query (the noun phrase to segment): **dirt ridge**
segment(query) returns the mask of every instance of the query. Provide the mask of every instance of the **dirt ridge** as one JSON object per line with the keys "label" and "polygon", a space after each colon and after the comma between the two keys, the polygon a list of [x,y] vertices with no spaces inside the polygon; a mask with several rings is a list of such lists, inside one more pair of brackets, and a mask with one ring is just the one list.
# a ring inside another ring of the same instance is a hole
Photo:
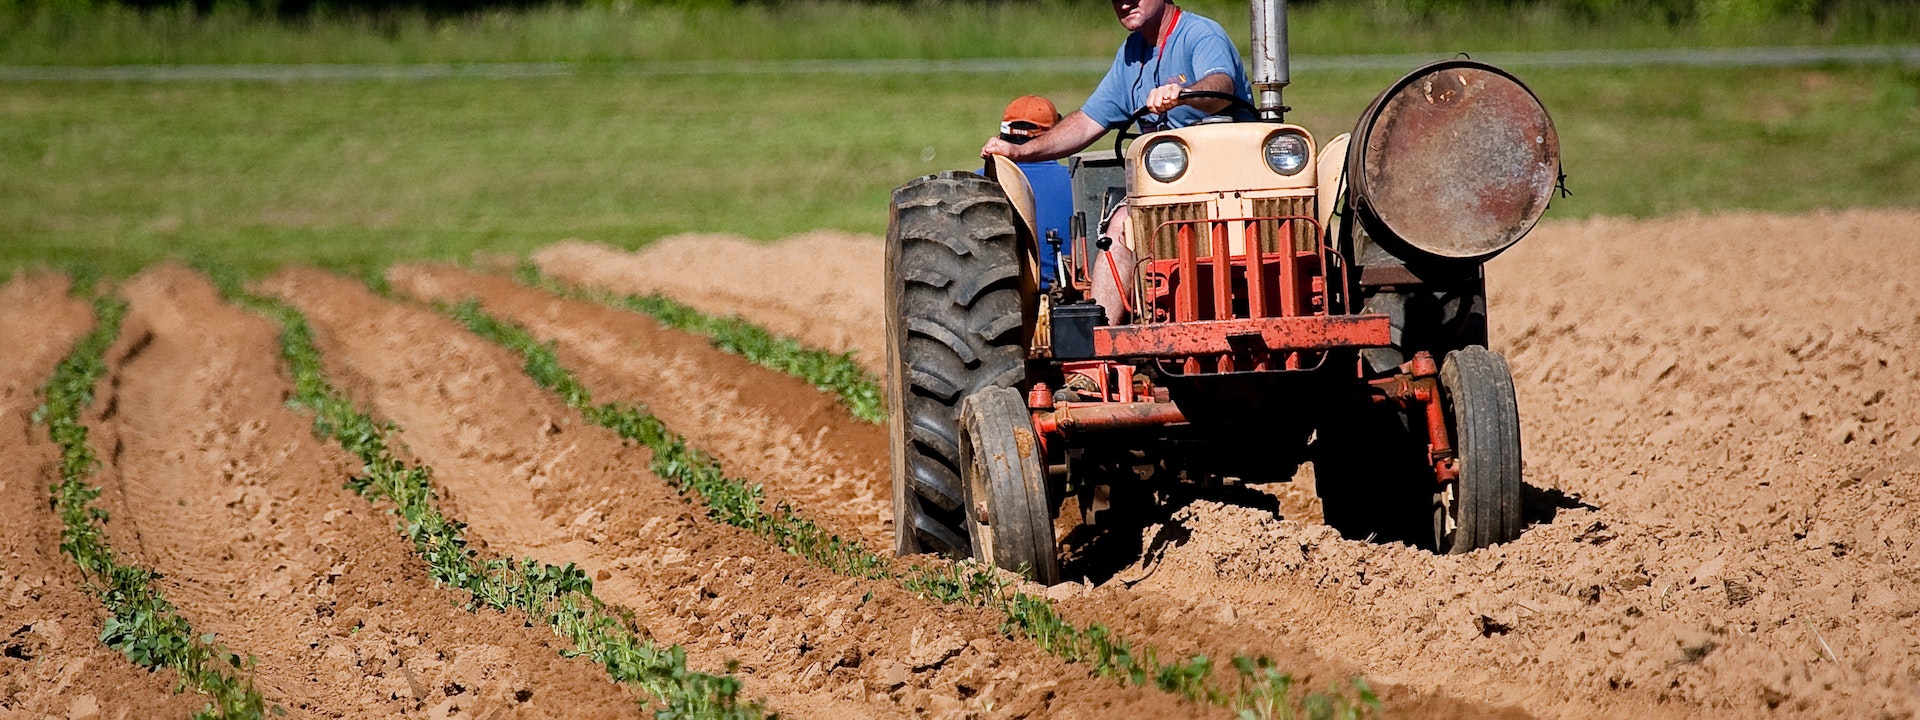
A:
{"label": "dirt ridge", "polygon": [[115,543],[161,573],[165,593],[199,632],[213,633],[233,650],[256,659],[250,674],[270,703],[284,706],[294,717],[567,717],[580,710],[607,717],[638,716],[633,700],[588,662],[560,658],[555,636],[498,613],[469,614],[458,607],[466,599],[432,585],[418,557],[392,527],[393,518],[343,488],[358,467],[346,454],[312,436],[309,419],[284,406],[291,382],[279,371],[276,331],[268,320],[222,304],[209,281],[183,268],[163,265],[142,272],[122,287],[131,311],[110,358],[108,411],[90,422],[106,462],[99,477]]}
{"label": "dirt ridge", "polygon": [[[1185,716],[1196,710],[1147,691],[1115,689],[1001,638],[995,626],[961,612],[928,606],[887,583],[841,578],[783,553],[738,529],[714,524],[646,470],[649,454],[580,419],[521,373],[519,359],[428,309],[381,299],[350,280],[309,271],[286,271],[266,285],[307,312],[340,385],[403,428],[402,440],[436,473],[473,537],[501,550],[554,562],[575,562],[593,574],[600,597],[631,609],[657,640],[686,646],[691,664],[705,671],[736,657],[748,697],[766,698],[771,708],[789,716],[897,716],[923,712],[946,716],[991,705],[1008,714],[1086,717],[1107,713]],[[529,510],[507,516],[487,506],[510,494]]]}
{"label": "dirt ridge", "polygon": [[91,326],[92,314],[86,301],[67,296],[67,279],[54,274],[14,275],[0,291],[0,377],[0,558],[0,650],[0,717],[87,716],[122,718],[145,712],[184,717],[206,704],[203,695],[174,693],[176,676],[172,671],[150,672],[100,642],[104,610],[85,586],[79,570],[59,548],[61,522],[49,509],[48,487],[56,481],[57,448],[30,418],[40,401],[36,393],[71,347]]}

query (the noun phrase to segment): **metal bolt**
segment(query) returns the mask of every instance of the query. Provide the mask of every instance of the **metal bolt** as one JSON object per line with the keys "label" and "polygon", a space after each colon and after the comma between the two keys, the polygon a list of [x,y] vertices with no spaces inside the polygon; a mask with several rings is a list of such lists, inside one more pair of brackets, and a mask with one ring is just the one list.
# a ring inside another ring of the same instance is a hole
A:
{"label": "metal bolt", "polygon": [[981,525],[988,525],[990,524],[987,504],[983,501],[975,504],[974,509],[976,518]]}

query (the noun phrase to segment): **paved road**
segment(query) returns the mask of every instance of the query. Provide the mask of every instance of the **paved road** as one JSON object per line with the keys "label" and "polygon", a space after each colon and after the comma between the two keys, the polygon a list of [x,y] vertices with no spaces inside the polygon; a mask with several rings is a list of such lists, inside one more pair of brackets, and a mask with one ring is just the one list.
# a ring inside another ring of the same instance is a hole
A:
{"label": "paved road", "polygon": [[[396,80],[451,78],[518,78],[566,76],[584,71],[647,75],[762,74],[895,74],[1049,72],[1101,73],[1111,61],[1103,58],[981,58],[945,60],[885,59],[829,59],[766,61],[703,61],[617,64],[533,63],[267,65],[0,66],[0,81],[40,81],[73,82]],[[1475,57],[1504,67],[1630,67],[1641,66],[1768,67],[1831,64],[1895,63],[1920,67],[1920,45],[1889,46],[1769,47],[1717,49],[1656,49],[1486,53]],[[1300,56],[1291,59],[1295,72],[1385,69],[1406,69],[1451,55],[1423,54]]]}

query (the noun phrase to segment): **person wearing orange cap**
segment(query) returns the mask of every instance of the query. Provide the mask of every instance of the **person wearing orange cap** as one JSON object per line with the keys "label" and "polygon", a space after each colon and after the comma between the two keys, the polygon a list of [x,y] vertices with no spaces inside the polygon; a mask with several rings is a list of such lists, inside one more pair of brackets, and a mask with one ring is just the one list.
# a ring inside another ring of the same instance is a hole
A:
{"label": "person wearing orange cap", "polygon": [[[1229,93],[1250,101],[1251,93],[1238,52],[1222,27],[1211,19],[1184,10],[1169,0],[1110,0],[1115,16],[1129,33],[1117,52],[1114,63],[1082,107],[1059,121],[1041,141],[1015,143],[998,136],[988,140],[981,150],[982,156],[999,155],[1022,164],[1063,158],[1087,148],[1110,130],[1123,126],[1137,109],[1149,111],[1136,121],[1143,133],[1186,126],[1219,112],[1246,118],[1245,111],[1217,98],[1183,99],[1179,96],[1186,91]],[[1132,266],[1134,255],[1126,236],[1127,207],[1123,204],[1111,213],[1102,236],[1107,249],[1089,262],[1113,266],[1113,274],[1094,272],[1091,295],[1106,311],[1110,325],[1120,323],[1131,275],[1118,270]]]}
{"label": "person wearing orange cap", "polygon": [[[1068,225],[1072,210],[1071,183],[1067,168],[1056,160],[1036,160],[1018,163],[1033,192],[1040,250],[1041,290],[1049,289],[1057,278],[1057,261],[1059,254],[1068,252]],[[1032,141],[1053,129],[1061,117],[1055,105],[1044,97],[1028,95],[1017,98],[1007,105],[1003,113],[998,138],[1009,144],[1018,146]],[[1062,241],[1057,250],[1048,240],[1050,233]]]}

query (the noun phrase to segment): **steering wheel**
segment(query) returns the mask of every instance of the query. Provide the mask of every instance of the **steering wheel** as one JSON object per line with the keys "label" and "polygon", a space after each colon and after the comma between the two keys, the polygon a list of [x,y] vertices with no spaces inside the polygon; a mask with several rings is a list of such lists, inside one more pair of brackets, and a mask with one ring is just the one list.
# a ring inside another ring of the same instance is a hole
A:
{"label": "steering wheel", "polygon": [[[1249,114],[1257,116],[1259,111],[1252,103],[1236,94],[1215,91],[1197,90],[1182,91],[1177,97],[1181,100],[1198,99],[1214,99],[1229,101],[1228,109],[1237,107],[1245,109]],[[1127,119],[1109,128],[1115,131],[1114,151],[1117,158],[1123,157],[1122,144],[1126,141],[1140,137],[1143,133],[1130,131],[1142,118],[1153,113],[1147,108],[1143,107],[1133,112]]]}

